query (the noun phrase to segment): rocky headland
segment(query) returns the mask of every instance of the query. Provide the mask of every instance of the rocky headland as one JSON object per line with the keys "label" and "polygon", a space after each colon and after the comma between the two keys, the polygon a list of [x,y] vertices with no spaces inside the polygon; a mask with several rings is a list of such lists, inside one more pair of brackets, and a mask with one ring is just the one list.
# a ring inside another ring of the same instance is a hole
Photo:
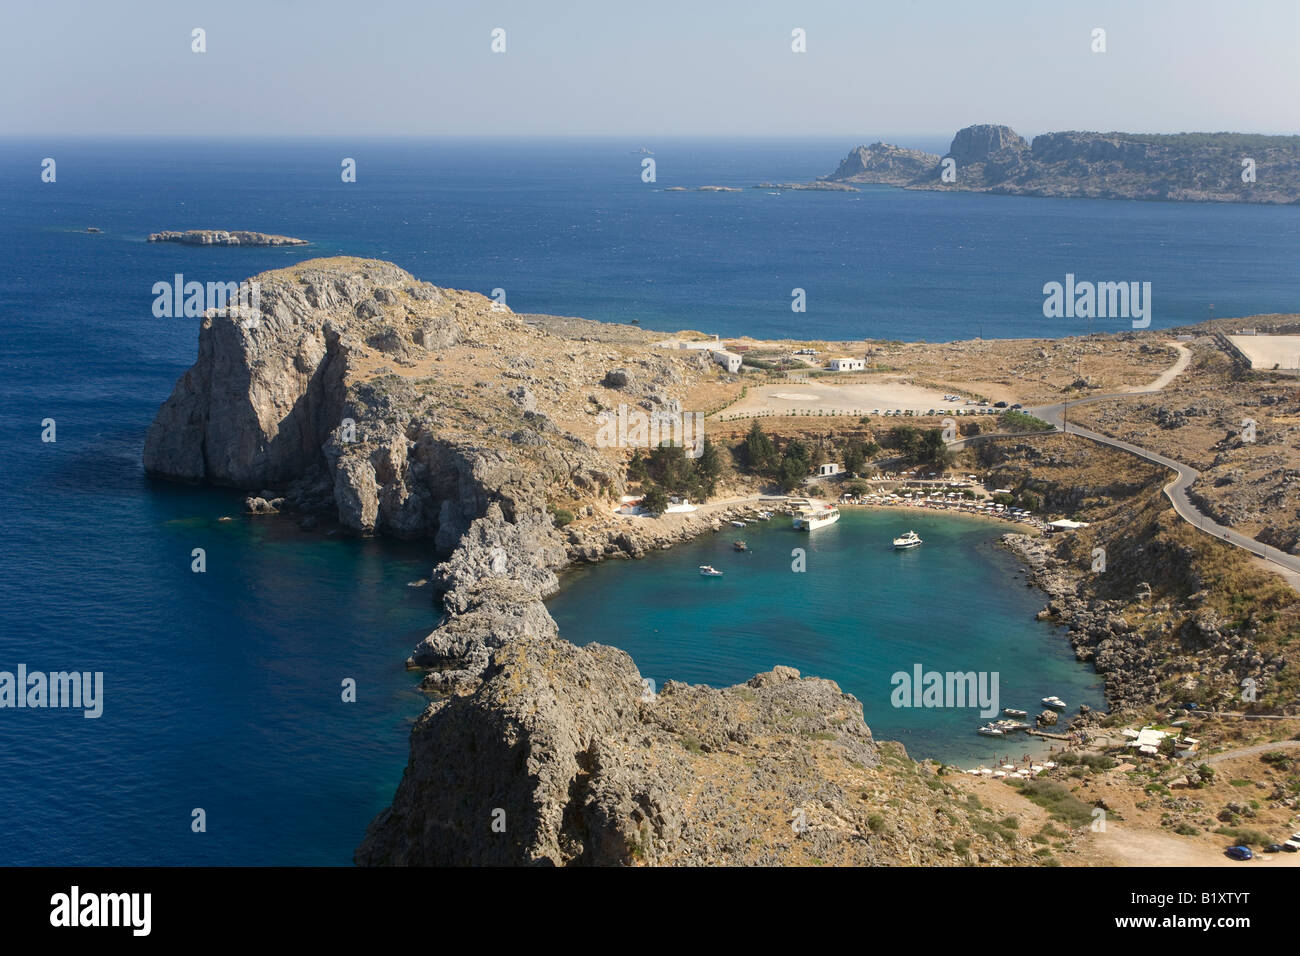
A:
{"label": "rocky headland", "polygon": [[977,124],[958,131],[944,157],[881,143],[855,148],[824,181],[836,183],[878,183],[918,189],[940,189],[1051,197],[1292,204],[1300,202],[1300,136],[1272,136],[1230,133],[1137,134],[1070,131],[1041,134],[1029,142],[1007,126]]}
{"label": "rocky headland", "polygon": [[[1029,862],[1030,847],[972,833],[974,814],[934,769],[872,739],[857,701],[833,684],[780,667],[735,688],[646,687],[627,653],[597,644],[580,649],[564,641],[542,602],[557,586],[556,572],[572,561],[632,556],[718,527],[721,513],[629,525],[609,519],[607,505],[625,486],[617,454],[594,446],[592,415],[621,401],[643,409],[681,408],[677,394],[725,375],[696,351],[646,350],[642,331],[564,339],[476,294],[436,288],[385,262],[327,258],[260,275],[262,319],[252,324],[212,311],[201,321],[198,361],[179,380],[148,433],[143,461],[150,476],[246,488],[251,511],[282,510],[358,532],[427,538],[444,558],[433,571],[444,620],[411,654],[434,698],[412,733],[410,761],[391,808],[374,821],[356,856],[360,863],[878,863]],[[560,500],[577,518],[564,528],[553,507]]]}
{"label": "rocky headland", "polygon": [[[570,562],[636,557],[717,528],[734,510],[717,507],[635,523],[613,517],[611,506],[625,490],[628,450],[597,443],[597,418],[617,406],[673,413],[736,396],[742,385],[699,350],[655,348],[653,332],[577,319],[519,315],[479,294],[436,287],[382,261],[334,257],[262,274],[258,322],[211,311],[201,321],[197,361],[178,381],[147,434],[143,461],[150,476],[243,488],[250,513],[292,513],[309,529],[331,524],[352,533],[427,539],[438,559],[431,575],[442,620],[409,656],[432,700],[412,731],[410,760],[391,807],[373,821],[355,857],[362,864],[520,864],[1025,863],[1037,860],[1033,843],[1000,830],[938,767],[909,760],[901,747],[873,740],[858,702],[835,685],[779,666],[736,687],[645,686],[627,653],[565,642],[543,603]],[[1105,672],[1112,707],[1141,708],[1178,690],[1201,696],[1233,687],[1243,674],[1258,675],[1271,700],[1290,673],[1278,641],[1295,616],[1294,597],[1243,616],[1238,592],[1260,593],[1257,580],[1241,576],[1227,545],[1208,556],[1160,503],[1161,470],[1059,435],[977,445],[978,466],[1002,486],[1093,521],[1091,529],[1050,540],[1008,537],[1050,599],[1042,617],[1067,627],[1076,652]],[[1106,341],[1121,351],[1107,365],[1139,375],[1157,349],[1130,336]],[[1085,571],[1091,547],[1108,528],[1113,575],[1090,580]],[[1015,370],[979,341],[967,359],[983,369]],[[910,362],[961,362],[962,345],[949,342]],[[1035,344],[1013,343],[999,347],[1019,356]]]}
{"label": "rocky headland", "polygon": [[307,240],[287,236],[245,231],[205,230],[188,230],[184,231],[165,231],[149,234],[148,242],[171,242],[192,245],[248,246],[297,246],[310,244]]}

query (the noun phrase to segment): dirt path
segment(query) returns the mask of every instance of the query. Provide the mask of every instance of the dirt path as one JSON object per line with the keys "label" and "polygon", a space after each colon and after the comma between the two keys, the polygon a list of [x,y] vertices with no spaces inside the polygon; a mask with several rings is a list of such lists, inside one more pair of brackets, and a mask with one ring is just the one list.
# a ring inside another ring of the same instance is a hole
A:
{"label": "dirt path", "polygon": [[1294,740],[1280,741],[1260,744],[1221,753],[1208,758],[1201,762],[1211,765],[1244,756],[1249,756],[1274,750],[1291,749],[1300,747],[1300,741]]}
{"label": "dirt path", "polygon": [[1144,386],[1136,386],[1126,390],[1127,394],[1145,394],[1161,391],[1186,369],[1192,357],[1192,352],[1183,343],[1171,342],[1167,344],[1179,351],[1179,356],[1173,365],[1150,383]]}
{"label": "dirt path", "polygon": [[1120,822],[1111,824],[1104,833],[1091,834],[1082,855],[1099,865],[1158,867],[1187,867],[1192,866],[1233,867],[1259,865],[1294,868],[1300,865],[1300,854],[1283,853],[1265,854],[1257,852],[1251,861],[1239,862],[1224,856],[1228,838],[1208,835],[1202,838],[1181,837],[1162,830],[1127,826]]}

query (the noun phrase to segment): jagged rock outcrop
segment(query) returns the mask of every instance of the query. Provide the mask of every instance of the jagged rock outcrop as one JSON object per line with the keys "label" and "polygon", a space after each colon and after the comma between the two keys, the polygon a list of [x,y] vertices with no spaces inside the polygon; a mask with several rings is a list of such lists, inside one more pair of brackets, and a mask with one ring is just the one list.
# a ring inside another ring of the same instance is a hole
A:
{"label": "jagged rock outcrop", "polygon": [[878,142],[868,146],[860,146],[852,150],[841,162],[837,169],[826,180],[837,182],[857,182],[902,185],[912,182],[926,174],[940,162],[939,156],[921,151],[902,148]]}
{"label": "jagged rock outcrop", "polygon": [[431,538],[447,553],[493,500],[501,503],[510,517],[543,513],[549,487],[560,486],[582,495],[621,489],[620,473],[585,441],[559,429],[540,409],[534,387],[521,384],[466,403],[464,385],[441,380],[439,363],[456,345],[473,352],[489,347],[504,351],[510,339],[542,336],[482,296],[439,289],[386,262],[343,258],[310,261],[253,278],[260,288],[259,311],[251,318],[216,310],[205,313],[200,327],[198,360],[179,380],[148,432],[144,452],[145,471],[156,477],[230,485],[249,490],[280,488],[294,510],[330,512],[348,531]]}
{"label": "jagged rock outcrop", "polygon": [[[205,313],[200,327],[198,360],[180,379],[149,430],[144,451],[145,470],[155,476],[258,488],[291,480],[322,461],[321,448],[327,436],[340,425],[347,396],[344,380],[350,359],[366,329],[368,307],[376,291],[416,287],[416,281],[401,269],[372,261],[351,272],[311,265],[254,277],[260,288],[260,312],[255,322],[219,311]],[[429,312],[428,303],[406,296]]]}
{"label": "jagged rock outcrop", "polygon": [[[256,315],[204,314],[196,364],[181,377],[148,433],[144,457],[150,475],[241,487],[254,514],[284,511],[325,512],[352,531],[428,537],[448,556],[430,574],[444,610],[442,622],[410,655],[434,699],[412,733],[410,762],[392,805],[372,823],[356,860],[369,864],[1029,863],[1034,846],[978,832],[969,806],[929,768],[873,742],[858,702],[831,683],[779,667],[738,687],[719,689],[674,684],[649,693],[627,653],[603,646],[575,647],[562,639],[543,603],[567,562],[635,555],[715,526],[725,515],[686,515],[631,528],[599,513],[623,490],[621,461],[594,448],[597,414],[617,403],[656,411],[683,411],[679,387],[721,374],[709,362],[605,335],[578,341],[537,329],[478,295],[435,288],[386,262],[318,259],[257,277],[261,298]],[[557,496],[580,519],[557,529]]]}
{"label": "jagged rock outcrop", "polygon": [[1032,862],[1033,845],[983,837],[967,815],[976,812],[923,766],[918,771],[895,746],[890,767],[863,721],[860,703],[833,684],[780,665],[738,687],[648,686],[624,651],[595,644],[579,649],[561,638],[541,599],[556,585],[548,565],[568,560],[558,535],[533,514],[512,520],[495,502],[471,526],[453,555],[434,570],[433,582],[443,589],[444,620],[413,652],[409,665],[428,669],[421,686],[437,695],[413,728],[409,763],[391,806],[374,819],[354,859],[362,865],[604,865],[989,863]]}
{"label": "jagged rock outcrop", "polygon": [[954,178],[945,181],[939,156],[910,176],[902,175],[910,160],[894,158],[911,152],[881,143],[855,149],[826,181],[883,183],[913,188],[962,190],[1038,196],[1277,203],[1300,203],[1300,137],[1223,133],[1191,133],[1171,135],[1067,131],[1041,134],[1029,143],[1008,127],[984,124],[958,130],[944,158],[955,161]]}
{"label": "jagged rock outcrop", "polygon": [[[818,797],[813,816],[840,814],[835,826],[805,841],[830,855],[841,851],[861,863],[876,858],[865,820],[852,822],[856,794],[825,800],[835,788],[818,772],[818,758],[871,768],[880,762],[857,703],[828,681],[804,680],[785,667],[741,687],[721,690],[672,683],[650,695],[627,653],[597,644],[580,649],[551,637],[539,636],[500,647],[476,691],[432,704],[412,734],[412,759],[393,805],[374,822],[356,856],[361,864],[591,864],[741,862],[747,854],[779,860],[777,846],[800,841],[787,819],[795,808]],[[749,748],[768,757],[751,782],[709,781],[700,768]],[[815,747],[825,754],[792,754],[787,746],[810,734],[826,735]],[[748,816],[759,793],[780,800],[762,819]],[[752,845],[755,837],[773,841],[771,849]],[[784,737],[786,749],[766,739]]]}

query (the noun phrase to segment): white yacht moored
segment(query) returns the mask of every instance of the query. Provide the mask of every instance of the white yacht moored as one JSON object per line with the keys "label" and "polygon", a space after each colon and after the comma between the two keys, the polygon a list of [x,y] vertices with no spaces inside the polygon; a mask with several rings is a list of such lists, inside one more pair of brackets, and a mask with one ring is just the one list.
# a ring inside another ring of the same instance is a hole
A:
{"label": "white yacht moored", "polygon": [[921,545],[924,541],[913,531],[909,530],[906,534],[892,540],[893,547],[898,550],[904,550],[914,548]]}
{"label": "white yacht moored", "polygon": [[704,576],[722,576],[723,572],[719,571],[710,565],[701,565],[698,569],[700,574]]}
{"label": "white yacht moored", "polygon": [[1065,709],[1067,706],[1065,702],[1060,698],[1054,695],[1042,698],[1041,703],[1049,708],[1058,709]]}

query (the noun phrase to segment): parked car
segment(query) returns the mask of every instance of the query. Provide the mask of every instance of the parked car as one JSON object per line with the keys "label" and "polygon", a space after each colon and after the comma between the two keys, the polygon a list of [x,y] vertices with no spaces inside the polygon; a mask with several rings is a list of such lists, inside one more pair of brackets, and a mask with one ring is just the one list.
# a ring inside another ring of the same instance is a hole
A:
{"label": "parked car", "polygon": [[1282,849],[1287,852],[1300,852],[1300,841],[1293,839],[1286,841],[1282,844]]}
{"label": "parked car", "polygon": [[1229,858],[1240,861],[1247,861],[1253,859],[1253,853],[1248,847],[1241,845],[1228,848],[1225,853]]}
{"label": "parked car", "polygon": [[1008,403],[1004,401],[999,401],[994,403],[994,408],[1002,408],[1004,409],[1008,407]]}
{"label": "parked car", "polygon": [[1280,844],[1272,844],[1264,847],[1264,853],[1276,853],[1281,851],[1285,848]]}

